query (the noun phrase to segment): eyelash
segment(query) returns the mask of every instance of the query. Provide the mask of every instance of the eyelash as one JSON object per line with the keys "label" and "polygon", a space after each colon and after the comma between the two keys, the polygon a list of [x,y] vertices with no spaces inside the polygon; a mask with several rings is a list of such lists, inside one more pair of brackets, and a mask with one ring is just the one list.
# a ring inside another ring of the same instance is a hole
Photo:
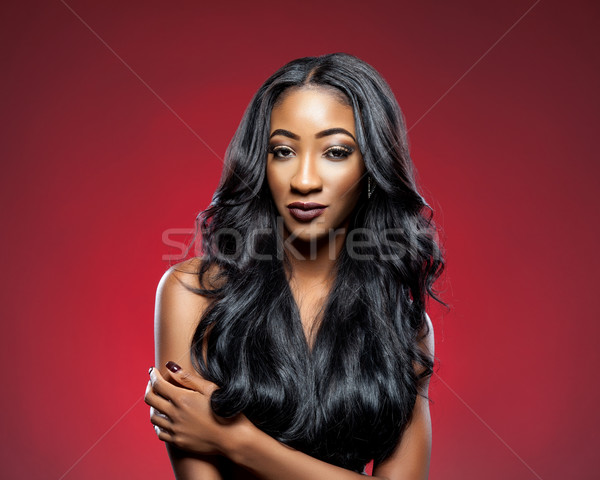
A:
{"label": "eyelash", "polygon": [[[325,154],[330,153],[335,153],[341,156],[331,156],[328,158],[338,159],[342,159],[346,158],[354,152],[354,149],[349,147],[343,146],[334,146],[326,150]],[[271,153],[275,155],[275,158],[291,158],[288,156],[278,156],[277,153],[283,151],[287,151],[294,152],[291,148],[283,146],[268,146],[268,153]]]}

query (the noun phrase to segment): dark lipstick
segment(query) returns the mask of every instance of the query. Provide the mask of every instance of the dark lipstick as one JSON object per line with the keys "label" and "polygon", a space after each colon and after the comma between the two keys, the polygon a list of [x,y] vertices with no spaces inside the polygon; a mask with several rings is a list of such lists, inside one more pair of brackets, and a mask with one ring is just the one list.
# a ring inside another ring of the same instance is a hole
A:
{"label": "dark lipstick", "polygon": [[288,207],[293,217],[300,221],[308,222],[321,215],[324,211],[327,206],[320,204],[312,202],[294,202],[290,204],[289,203]]}

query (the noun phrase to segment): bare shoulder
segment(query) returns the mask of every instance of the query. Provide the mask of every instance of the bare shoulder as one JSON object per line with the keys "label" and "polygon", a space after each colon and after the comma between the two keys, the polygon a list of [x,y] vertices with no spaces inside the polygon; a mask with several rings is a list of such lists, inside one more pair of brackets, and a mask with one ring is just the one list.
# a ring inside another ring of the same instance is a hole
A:
{"label": "bare shoulder", "polygon": [[165,288],[169,289],[178,284],[183,287],[187,285],[190,287],[197,288],[199,287],[198,274],[201,262],[201,258],[195,257],[176,264],[168,269],[162,277],[159,283],[159,289]]}
{"label": "bare shoulder", "polygon": [[[159,288],[167,286],[167,288],[172,284],[173,284],[177,281],[187,280],[189,281],[198,275],[198,269],[200,265],[200,260],[197,257],[172,265],[165,273],[162,277],[159,283]],[[196,281],[194,286],[198,286]]]}
{"label": "bare shoulder", "polygon": [[[434,331],[433,325],[430,318],[426,312],[424,316],[425,320],[423,326],[418,336],[418,347],[422,352],[433,360],[435,352]],[[425,366],[417,362],[414,362],[413,366],[417,375],[421,375],[425,370]],[[420,387],[426,392],[429,384],[429,377],[427,377]]]}
{"label": "bare shoulder", "polygon": [[201,287],[214,289],[218,284],[217,277],[217,270],[214,266],[210,268],[203,278],[203,286],[200,285],[199,276],[199,270],[201,262],[201,258],[195,257],[194,258],[181,262],[169,268],[164,274],[160,280],[157,289],[157,301],[167,301],[174,300],[180,303],[185,303],[186,307],[201,306],[205,306],[208,300],[203,296],[193,292]]}
{"label": "bare shoulder", "polygon": [[169,268],[163,275],[158,284],[156,295],[156,305],[157,313],[164,313],[165,308],[170,310],[178,307],[187,309],[195,307],[200,307],[203,303],[203,297],[194,293],[193,290],[199,288],[198,271],[198,262],[193,259],[175,265]]}
{"label": "bare shoulder", "polygon": [[423,329],[420,336],[423,337],[420,342],[420,347],[432,356],[434,355],[435,344],[434,339],[434,328],[429,316],[425,311],[425,320],[424,324]]}
{"label": "bare shoulder", "polygon": [[[201,259],[195,258],[176,264],[167,270],[157,285],[154,323],[155,337],[155,348],[157,365],[163,365],[166,360],[182,361],[182,366],[190,368],[191,364],[187,361],[193,336],[204,311],[209,307],[211,300],[205,296],[199,294],[193,290],[200,288],[199,269]],[[214,286],[210,279],[215,272],[209,270],[204,279],[205,287],[213,288]]]}

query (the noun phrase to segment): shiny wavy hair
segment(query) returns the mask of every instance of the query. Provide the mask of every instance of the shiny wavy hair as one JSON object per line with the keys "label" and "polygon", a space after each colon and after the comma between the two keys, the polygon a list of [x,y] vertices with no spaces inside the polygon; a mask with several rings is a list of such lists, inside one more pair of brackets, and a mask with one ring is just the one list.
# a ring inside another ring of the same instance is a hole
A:
{"label": "shiny wavy hair", "polygon": [[[360,472],[371,459],[377,464],[390,456],[410,421],[421,383],[433,373],[434,359],[417,344],[429,332],[424,312],[429,296],[444,305],[433,285],[445,267],[431,208],[418,191],[403,116],[391,88],[374,68],[350,54],[336,53],[315,57],[304,57],[289,62],[269,77],[253,96],[226,152],[223,174],[210,206],[197,217],[197,232],[202,238],[202,256],[198,273],[201,288],[192,290],[211,299],[210,305],[202,315],[192,341],[192,362],[199,373],[219,386],[210,399],[215,413],[226,418],[242,412],[258,427],[281,442],[327,462]],[[353,230],[363,241],[342,250],[336,261],[336,275],[311,349],[307,343],[298,308],[288,283],[291,265],[278,224],[278,214],[265,178],[271,111],[290,89],[309,86],[331,89],[354,111],[357,140],[367,171],[376,187],[369,199],[365,189],[351,217],[346,241]]]}

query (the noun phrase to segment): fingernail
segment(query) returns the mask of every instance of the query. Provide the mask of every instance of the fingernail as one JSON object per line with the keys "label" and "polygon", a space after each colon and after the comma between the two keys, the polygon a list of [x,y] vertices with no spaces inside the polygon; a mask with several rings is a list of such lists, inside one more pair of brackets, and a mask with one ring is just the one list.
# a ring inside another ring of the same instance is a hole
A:
{"label": "fingernail", "polygon": [[176,373],[180,370],[181,370],[181,367],[177,364],[175,362],[169,361],[166,364],[166,366],[171,372]]}
{"label": "fingernail", "polygon": [[154,367],[150,367],[148,371],[149,376],[150,375]]}

